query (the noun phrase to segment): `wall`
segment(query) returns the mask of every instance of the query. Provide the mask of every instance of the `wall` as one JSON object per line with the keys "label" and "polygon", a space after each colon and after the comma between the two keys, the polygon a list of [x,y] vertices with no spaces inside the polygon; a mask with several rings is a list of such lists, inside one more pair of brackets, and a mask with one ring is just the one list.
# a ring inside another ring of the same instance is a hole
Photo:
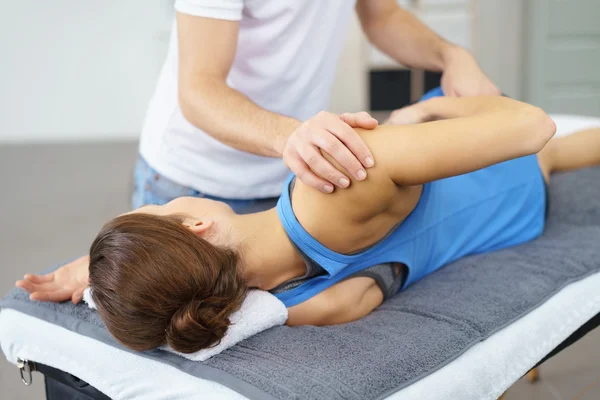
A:
{"label": "wall", "polygon": [[61,140],[130,139],[138,136],[147,104],[163,61],[173,15],[172,1],[110,0],[95,2],[72,0],[54,0],[47,2],[32,0],[4,1],[0,5],[0,142],[23,142]]}
{"label": "wall", "polygon": [[[4,1],[0,3],[0,142],[73,141],[108,139],[135,139],[139,135],[144,113],[164,57],[173,15],[172,0],[148,1],[141,0],[90,2],[71,0],[54,0],[50,3],[33,0]],[[474,36],[476,54],[483,68],[507,94],[521,98],[520,72],[522,0],[479,0]],[[368,90],[367,73],[370,54],[356,16],[349,27],[345,46],[339,61],[329,109],[335,112],[364,110],[367,106]]]}
{"label": "wall", "polygon": [[478,0],[474,36],[476,43],[474,51],[482,68],[503,92],[514,98],[523,99],[524,93],[523,87],[524,61],[524,4],[524,0]]}
{"label": "wall", "polygon": [[525,99],[551,113],[560,113],[593,116],[600,117],[600,75],[597,70],[600,63],[600,9],[598,0],[580,0],[569,2],[561,0],[529,0],[527,4],[527,17],[526,32],[528,52],[523,55],[527,62],[526,77],[523,85],[526,95]]}
{"label": "wall", "polygon": [[361,28],[355,13],[349,26],[344,46],[340,56],[330,98],[329,111],[337,113],[364,111],[368,106],[368,66],[367,59],[366,38]]}

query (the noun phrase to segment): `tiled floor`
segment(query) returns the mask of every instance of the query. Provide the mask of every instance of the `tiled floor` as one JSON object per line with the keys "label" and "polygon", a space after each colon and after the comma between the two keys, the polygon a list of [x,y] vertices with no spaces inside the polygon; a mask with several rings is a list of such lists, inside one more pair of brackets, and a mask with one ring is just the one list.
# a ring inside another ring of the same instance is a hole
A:
{"label": "tiled floor", "polygon": [[[105,220],[128,209],[131,173],[136,154],[136,147],[134,143],[118,144],[55,145],[51,146],[0,146],[0,230],[0,293],[6,292],[15,280],[28,271],[35,271],[85,252],[97,230]],[[520,380],[506,393],[505,400],[536,399],[563,400],[600,400],[600,328],[541,367],[541,381],[532,384]],[[39,375],[32,387],[24,387],[19,380],[17,368],[0,359],[0,399],[15,400],[44,399],[43,385]]]}

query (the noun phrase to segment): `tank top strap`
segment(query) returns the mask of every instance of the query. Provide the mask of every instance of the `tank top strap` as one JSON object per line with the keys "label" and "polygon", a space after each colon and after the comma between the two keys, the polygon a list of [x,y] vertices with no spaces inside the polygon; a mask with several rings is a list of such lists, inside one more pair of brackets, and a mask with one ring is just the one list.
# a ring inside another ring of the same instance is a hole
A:
{"label": "tank top strap", "polygon": [[346,255],[338,253],[327,248],[313,237],[305,230],[297,219],[293,211],[291,199],[291,191],[295,179],[295,175],[290,175],[287,180],[280,198],[277,204],[277,211],[281,222],[290,240],[308,257],[318,264],[322,266],[330,277],[334,276],[346,267],[359,259],[359,255]]}

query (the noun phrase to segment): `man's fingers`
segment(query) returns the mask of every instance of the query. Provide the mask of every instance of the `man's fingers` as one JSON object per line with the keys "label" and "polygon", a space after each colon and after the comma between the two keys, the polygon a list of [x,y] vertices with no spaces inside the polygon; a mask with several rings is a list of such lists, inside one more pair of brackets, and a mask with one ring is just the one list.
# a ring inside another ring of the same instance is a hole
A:
{"label": "man's fingers", "polygon": [[[327,130],[337,137],[352,153],[364,167],[368,168],[374,166],[374,161],[372,153],[358,133],[347,124],[338,120],[336,124],[330,124],[327,128]],[[341,160],[335,160],[341,163],[340,164],[350,172],[356,179],[361,180],[365,179],[366,173],[363,168],[355,168],[351,165],[344,165]]]}
{"label": "man's fingers", "polygon": [[298,179],[306,185],[324,193],[329,193],[333,192],[334,188],[332,184],[321,178],[311,171],[305,162],[301,159],[299,155],[295,155],[294,157],[290,157],[286,160],[286,164],[291,171],[295,174]]}
{"label": "man's fingers", "polygon": [[[336,185],[341,188],[349,186],[350,180],[344,173],[344,169],[350,173],[356,180],[364,180],[366,176],[366,168],[374,166],[374,159],[371,152],[360,136],[349,124],[367,129],[371,129],[377,126],[378,122],[365,112],[352,114],[347,113],[340,116],[325,112],[320,112],[292,133],[286,144],[283,157],[285,163],[303,183],[325,193],[331,193]],[[323,155],[322,151],[331,156],[339,166],[335,166]]]}
{"label": "man's fingers", "polygon": [[[324,131],[319,135],[315,136],[314,143],[321,149],[332,157],[347,171],[355,177],[355,179],[362,180],[366,177],[365,169],[355,156],[335,135],[328,131]],[[333,178],[338,179],[347,178],[343,175],[339,176],[340,173],[335,169],[335,176],[324,175],[320,170],[315,170],[312,165],[309,164],[318,174],[339,186],[344,187],[349,186],[350,181],[333,181]],[[329,162],[327,162],[327,167],[331,166],[333,168]]]}
{"label": "man's fingers", "polygon": [[[358,133],[349,125],[338,118],[331,118],[326,121],[325,128],[332,133],[354,154],[361,164],[368,168],[374,166],[374,161],[372,153]],[[351,173],[356,174],[356,171]],[[361,180],[355,175],[357,179]]]}
{"label": "man's fingers", "polygon": [[332,155],[344,151],[348,153],[347,157],[354,159],[354,163],[359,163],[344,145],[336,138],[328,132],[322,131],[321,135],[329,137],[328,141],[319,136],[314,137],[315,144],[319,147],[311,146],[306,146],[298,150],[299,154],[310,169],[320,177],[328,181],[332,184],[339,187],[344,188],[348,187],[350,183],[349,179],[341,172],[332,165],[329,161],[325,159],[319,148]]}
{"label": "man's fingers", "polygon": [[[348,186],[350,182],[346,176],[335,168],[332,164],[325,159],[317,147],[309,145],[298,149],[298,152],[305,164],[309,167],[311,172],[324,179],[331,184],[344,188]],[[332,146],[337,147],[343,146],[332,134],[326,133],[331,137],[332,141],[335,140],[340,145],[336,146],[334,143]],[[325,151],[328,151],[321,146],[319,146],[318,136],[315,140],[316,144]]]}
{"label": "man's fingers", "polygon": [[357,113],[359,123],[361,128],[368,129],[373,129],[377,127],[378,123],[377,119],[373,118],[369,113],[362,111],[364,112],[361,112]]}
{"label": "man's fingers", "polygon": [[378,126],[378,121],[366,112],[360,112],[356,113],[344,113],[340,115],[340,119],[350,126],[354,128],[373,129]]}
{"label": "man's fingers", "polygon": [[54,274],[52,273],[48,273],[50,274],[43,275],[29,274],[25,274],[24,279],[33,283],[43,283],[52,281],[54,278]]}

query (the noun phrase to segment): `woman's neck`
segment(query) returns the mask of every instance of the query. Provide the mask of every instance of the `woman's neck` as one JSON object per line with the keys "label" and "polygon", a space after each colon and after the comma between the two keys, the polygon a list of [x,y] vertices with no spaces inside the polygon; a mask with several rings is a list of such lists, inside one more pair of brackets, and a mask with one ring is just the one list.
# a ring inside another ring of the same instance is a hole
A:
{"label": "woman's neck", "polygon": [[305,263],[289,239],[279,219],[276,209],[271,209],[263,212],[243,215],[237,215],[233,221],[234,230],[238,235],[238,245],[243,274],[249,286],[265,290],[269,290],[286,281],[295,277],[302,276],[306,271]]}

